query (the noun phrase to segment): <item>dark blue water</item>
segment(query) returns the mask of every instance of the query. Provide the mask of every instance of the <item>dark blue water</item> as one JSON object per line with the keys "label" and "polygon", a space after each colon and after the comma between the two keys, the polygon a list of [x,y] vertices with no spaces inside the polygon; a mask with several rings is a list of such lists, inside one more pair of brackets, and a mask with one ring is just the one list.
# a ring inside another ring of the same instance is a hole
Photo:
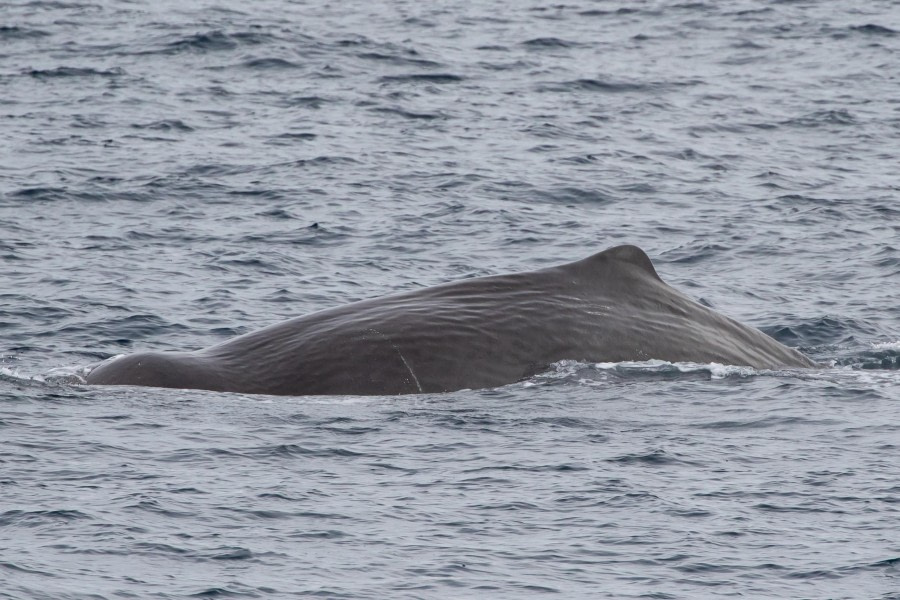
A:
{"label": "dark blue water", "polygon": [[[0,7],[0,599],[89,599],[215,597],[434,598],[900,598],[900,210],[898,206],[900,11],[895,2],[623,2],[309,2],[16,2]],[[317,308],[466,277],[537,268],[572,261],[625,241],[643,246],[671,285],[829,365],[821,370],[772,373],[712,365],[562,363],[531,380],[497,389],[434,396],[294,398],[78,385],[85,368],[106,357],[138,349],[195,349]]]}

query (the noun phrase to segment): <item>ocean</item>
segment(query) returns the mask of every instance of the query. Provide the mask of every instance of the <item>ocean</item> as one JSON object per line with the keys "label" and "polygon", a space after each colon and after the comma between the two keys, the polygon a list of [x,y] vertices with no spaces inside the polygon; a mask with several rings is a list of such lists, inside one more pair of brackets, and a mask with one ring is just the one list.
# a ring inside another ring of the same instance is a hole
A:
{"label": "ocean", "polygon": [[[900,182],[896,173],[900,148],[900,9],[896,2],[573,0],[558,4],[529,0],[162,2],[16,0],[0,8],[0,599],[103,600],[117,598],[829,598],[900,600]],[[85,386],[85,371],[107,357],[139,350],[195,350],[288,318],[354,301],[470,277],[535,269],[577,260],[623,242],[646,249],[664,280],[686,294],[811,356],[821,369],[758,371],[746,367],[662,362],[594,364],[563,361],[528,380],[493,389],[392,397],[272,397],[168,389]]]}

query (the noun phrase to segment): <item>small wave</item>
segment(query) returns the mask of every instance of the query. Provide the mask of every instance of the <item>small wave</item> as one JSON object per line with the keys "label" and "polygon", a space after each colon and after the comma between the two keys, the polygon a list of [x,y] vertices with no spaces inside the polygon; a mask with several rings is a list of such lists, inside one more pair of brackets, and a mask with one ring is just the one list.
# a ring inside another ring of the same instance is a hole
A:
{"label": "small wave", "polygon": [[614,10],[596,9],[591,9],[578,12],[579,16],[594,16],[603,17],[615,15],[621,15],[634,14],[640,12],[640,9],[634,8],[623,7]]}
{"label": "small wave", "polygon": [[846,345],[855,341],[860,336],[872,336],[877,332],[872,326],[859,320],[826,315],[816,319],[811,319],[788,326],[781,326],[773,328],[763,328],[764,332],[781,342],[794,346],[805,346]]}
{"label": "small wave", "polygon": [[686,264],[693,264],[704,260],[721,258],[723,254],[731,250],[730,247],[719,244],[696,242],[692,242],[664,252],[659,257],[667,262]]}
{"label": "small wave", "polygon": [[365,454],[342,448],[310,448],[294,444],[283,444],[272,447],[263,447],[255,449],[257,453],[266,456],[274,456],[294,458],[303,457],[353,457],[366,456]]}
{"label": "small wave", "polygon": [[826,110],[813,112],[796,118],[783,121],[782,125],[812,128],[831,125],[852,125],[856,124],[856,119],[849,111],[842,109],[837,110]]}
{"label": "small wave", "polygon": [[[581,128],[573,125],[562,125],[557,123],[542,121],[530,123],[525,127],[521,129],[521,131],[538,138],[561,140],[576,140],[587,141],[592,137]],[[521,182],[517,185],[524,185]]]}
{"label": "small wave", "polygon": [[57,575],[48,571],[43,571],[10,562],[0,562],[0,568],[4,568],[16,572],[35,575],[39,575],[43,577],[57,577]]}
{"label": "small wave", "polygon": [[172,131],[191,132],[195,129],[178,119],[169,119],[165,120],[156,121],[145,124],[132,124],[131,127],[138,129],[143,129],[159,131]]}
{"label": "small wave", "polygon": [[766,502],[755,505],[752,507],[765,512],[784,513],[823,513],[846,514],[847,511],[839,509],[831,509],[827,507],[818,505],[814,506],[808,505],[778,505]]}
{"label": "small wave", "polygon": [[325,98],[317,96],[302,96],[298,97],[292,97],[279,101],[278,104],[285,107],[296,107],[312,109],[320,109],[323,105],[332,102]]}
{"label": "small wave", "polygon": [[887,356],[871,361],[865,361],[858,365],[859,368],[866,369],[884,369],[889,370],[900,369],[900,356],[894,357]]}
{"label": "small wave", "polygon": [[521,45],[535,49],[560,48],[568,48],[580,45],[579,44],[554,37],[542,37],[526,41]]}
{"label": "small wave", "polygon": [[407,119],[416,120],[426,120],[426,121],[442,119],[446,118],[445,115],[438,113],[418,113],[397,108],[380,107],[371,109],[374,112],[392,115],[397,115]]}
{"label": "small wave", "polygon": [[867,24],[859,26],[854,26],[850,28],[852,31],[868,35],[891,37],[900,34],[897,30],[884,26],[873,24]]}
{"label": "small wave", "polygon": [[654,449],[645,453],[632,453],[606,459],[607,462],[623,464],[632,464],[658,466],[681,465],[697,465],[702,464],[695,461],[689,461],[663,449]]}
{"label": "small wave", "polygon": [[320,430],[339,435],[347,435],[352,436],[365,435],[381,431],[381,428],[377,427],[355,426],[351,426],[349,427],[322,427]]}
{"label": "small wave", "polygon": [[693,426],[699,429],[726,430],[741,430],[764,429],[777,427],[794,428],[804,426],[810,426],[816,424],[838,424],[841,422],[833,419],[821,420],[816,420],[799,417],[768,416],[760,418],[749,418],[745,420],[723,420],[699,423]]}
{"label": "small wave", "polygon": [[30,527],[40,527],[61,522],[67,522],[76,520],[93,519],[90,515],[77,510],[59,509],[61,510],[44,510],[34,511],[10,510],[0,514],[0,526],[8,526],[12,525]]}
{"label": "small wave", "polygon": [[374,52],[359,53],[358,57],[366,60],[370,60],[405,66],[423,68],[438,68],[442,66],[441,63],[425,59],[413,58],[408,57],[401,54],[387,54]]}
{"label": "small wave", "polygon": [[276,139],[295,141],[311,141],[317,138],[317,134],[310,133],[306,132],[300,133],[284,133],[277,136]]}
{"label": "small wave", "polygon": [[494,471],[511,471],[534,472],[563,472],[586,471],[590,470],[589,467],[564,463],[562,464],[521,465],[496,465],[480,467],[465,470],[462,472],[467,474]]}
{"label": "small wave", "polygon": [[534,192],[535,196],[542,200],[569,205],[584,204],[598,206],[611,203],[615,200],[613,194],[602,190],[594,189],[587,189],[572,187],[565,187],[560,189],[545,191],[538,191]]}
{"label": "small wave", "polygon": [[97,337],[104,336],[111,338],[108,342],[119,343],[123,340],[138,340],[156,336],[161,332],[170,332],[188,329],[185,325],[167,320],[157,315],[147,314],[136,314],[125,317],[108,319],[97,325]]}
{"label": "small wave", "polygon": [[9,193],[5,196],[13,200],[20,199],[32,201],[53,201],[66,199],[71,197],[71,193],[67,189],[58,187],[40,187],[34,187],[22,188]]}
{"label": "small wave", "polygon": [[729,46],[736,49],[751,50],[764,50],[768,48],[768,46],[749,39],[741,39],[734,42]]}
{"label": "small wave", "polygon": [[229,34],[218,30],[193,34],[170,43],[166,47],[163,51],[167,53],[190,52],[206,52],[228,50],[234,49],[241,45],[258,45],[273,40],[272,36],[267,34],[254,32],[237,32]]}
{"label": "small wave", "polygon": [[301,65],[284,59],[276,58],[257,58],[241,63],[242,67],[250,69],[264,70],[279,69],[296,69],[301,67]]}
{"label": "small wave", "polygon": [[28,29],[16,26],[0,26],[0,40],[15,40],[39,38],[49,36],[50,34],[44,31],[36,29]]}
{"label": "small wave", "polygon": [[847,367],[853,369],[878,370],[893,370],[900,369],[900,341],[880,342],[870,343],[868,349],[855,351],[847,356],[839,356],[833,360],[834,366]]}
{"label": "small wave", "polygon": [[402,83],[432,83],[436,84],[455,83],[463,81],[463,77],[454,74],[444,73],[422,73],[418,74],[412,74],[380,77],[379,81],[385,83],[399,82]]}
{"label": "small wave", "polygon": [[240,547],[235,547],[229,548],[220,548],[213,551],[214,553],[208,557],[214,560],[245,560],[253,557],[253,553],[248,549]]}
{"label": "small wave", "polygon": [[619,80],[615,80],[599,78],[593,78],[589,79],[581,79],[564,82],[539,84],[538,91],[564,92],[577,91],[601,92],[610,93],[639,92],[649,90],[654,85],[644,83]]}
{"label": "small wave", "polygon": [[864,368],[858,365],[841,366],[832,364],[829,368],[802,374],[804,379],[815,381],[825,381],[841,390],[841,395],[855,402],[876,402],[886,399],[897,399],[897,391],[900,387],[900,372],[896,369],[886,369],[879,367]]}
{"label": "small wave", "polygon": [[303,167],[319,166],[338,165],[336,166],[358,164],[358,161],[354,158],[342,156],[323,156],[325,155],[309,159],[301,159],[280,164],[280,166]]}
{"label": "small wave", "polygon": [[570,417],[538,417],[527,421],[532,424],[541,424],[548,425],[552,427],[582,429],[593,431],[597,430],[597,423],[590,419]]}
{"label": "small wave", "polygon": [[54,69],[29,69],[22,71],[23,74],[40,79],[62,78],[69,77],[118,77],[124,75],[125,71],[118,67],[107,70],[101,70],[90,68],[68,67],[62,66]]}
{"label": "small wave", "polygon": [[540,510],[538,505],[523,501],[513,501],[511,502],[504,502],[488,504],[478,504],[473,506],[473,510],[496,511],[525,511]]}

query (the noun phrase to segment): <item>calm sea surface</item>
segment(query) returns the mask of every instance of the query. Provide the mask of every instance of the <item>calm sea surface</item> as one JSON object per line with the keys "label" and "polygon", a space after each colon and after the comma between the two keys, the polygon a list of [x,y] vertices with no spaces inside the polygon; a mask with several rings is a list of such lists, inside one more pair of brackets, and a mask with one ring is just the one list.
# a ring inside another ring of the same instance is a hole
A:
{"label": "calm sea surface", "polygon": [[[900,5],[887,0],[670,2],[666,1],[350,1],[66,2],[0,2],[0,599],[275,598],[900,598]],[[816,371],[766,372],[714,365],[560,363],[532,380],[492,390],[400,397],[271,397],[141,388],[93,388],[78,384],[86,368],[109,356],[139,349],[193,349],[321,308],[450,280],[561,264],[625,242],[643,246],[667,281],[693,297],[802,350],[827,366]]]}

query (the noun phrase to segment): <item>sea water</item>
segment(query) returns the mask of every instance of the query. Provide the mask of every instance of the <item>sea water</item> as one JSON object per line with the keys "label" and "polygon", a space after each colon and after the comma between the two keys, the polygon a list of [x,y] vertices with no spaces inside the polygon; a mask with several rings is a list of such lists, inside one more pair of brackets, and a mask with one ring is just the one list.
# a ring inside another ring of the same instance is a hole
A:
{"label": "sea water", "polygon": [[[898,206],[900,10],[893,1],[485,1],[35,2],[0,4],[0,599],[217,598],[900,598],[900,210]],[[559,363],[533,378],[497,389],[402,397],[271,397],[146,388],[93,388],[79,384],[86,367],[133,350],[198,349],[283,319],[357,300],[475,276],[534,269],[577,260],[621,242],[641,245],[666,281],[704,304],[762,330],[823,364],[821,369],[769,372],[722,365]]]}

